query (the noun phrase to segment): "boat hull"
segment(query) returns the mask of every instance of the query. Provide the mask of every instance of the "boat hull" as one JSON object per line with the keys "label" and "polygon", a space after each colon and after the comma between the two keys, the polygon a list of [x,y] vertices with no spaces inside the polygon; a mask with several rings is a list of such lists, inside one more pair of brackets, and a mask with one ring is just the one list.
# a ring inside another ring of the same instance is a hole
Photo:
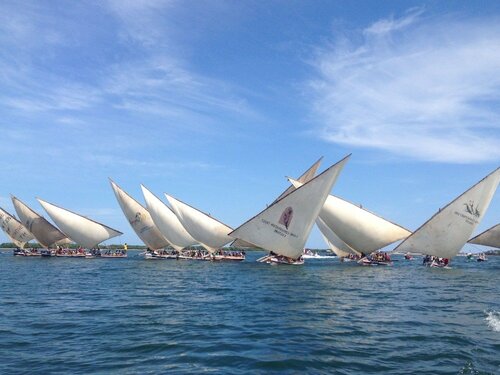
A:
{"label": "boat hull", "polygon": [[364,258],[360,260],[359,259],[358,264],[365,266],[393,266],[393,262],[391,261],[382,261],[372,260],[365,258]]}

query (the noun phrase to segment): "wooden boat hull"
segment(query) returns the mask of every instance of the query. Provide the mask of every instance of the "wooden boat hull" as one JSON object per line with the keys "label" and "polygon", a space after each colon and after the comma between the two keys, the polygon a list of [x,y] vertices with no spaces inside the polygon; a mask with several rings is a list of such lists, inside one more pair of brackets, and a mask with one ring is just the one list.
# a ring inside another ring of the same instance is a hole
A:
{"label": "wooden boat hull", "polygon": [[382,261],[372,260],[365,258],[364,258],[360,260],[359,259],[358,264],[365,266],[392,266],[394,262],[390,261]]}
{"label": "wooden boat hull", "polygon": [[86,254],[57,254],[54,256],[59,257],[77,258],[84,258],[88,255]]}
{"label": "wooden boat hull", "polygon": [[245,259],[245,257],[232,256],[216,255],[216,256],[211,259],[211,260],[218,261],[244,261]]}
{"label": "wooden boat hull", "polygon": [[304,260],[303,259],[291,260],[287,260],[274,257],[269,257],[266,261],[266,263],[270,264],[289,265],[302,265],[304,264]]}

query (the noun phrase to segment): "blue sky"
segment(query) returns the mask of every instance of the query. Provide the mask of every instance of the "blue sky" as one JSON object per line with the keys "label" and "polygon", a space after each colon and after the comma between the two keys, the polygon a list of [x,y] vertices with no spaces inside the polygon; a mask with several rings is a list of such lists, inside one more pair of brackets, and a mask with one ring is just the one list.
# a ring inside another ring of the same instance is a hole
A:
{"label": "blue sky", "polygon": [[[414,231],[433,213],[500,165],[500,2],[383,1],[117,1],[4,1],[0,3],[0,125],[1,169],[0,206],[13,213],[9,193],[17,196],[42,214],[35,196],[81,213],[124,232],[123,236],[111,242],[139,242],[120,210],[108,181],[108,176],[142,203],[141,182],[159,197],[164,191],[235,227],[260,211],[288,186],[285,176],[297,176],[323,155],[322,170],[351,152],[352,156],[331,193],[363,206]],[[498,192],[477,233],[499,222],[500,200]],[[325,247],[317,229],[313,230],[307,246]]]}

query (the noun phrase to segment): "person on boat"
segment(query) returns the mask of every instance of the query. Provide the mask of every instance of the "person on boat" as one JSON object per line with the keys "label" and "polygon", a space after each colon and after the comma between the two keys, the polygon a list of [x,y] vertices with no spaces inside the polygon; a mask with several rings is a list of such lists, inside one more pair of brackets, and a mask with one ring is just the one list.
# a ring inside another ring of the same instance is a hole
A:
{"label": "person on boat", "polygon": [[431,256],[429,255],[425,255],[425,257],[423,259],[423,265],[426,265],[430,263],[431,261]]}

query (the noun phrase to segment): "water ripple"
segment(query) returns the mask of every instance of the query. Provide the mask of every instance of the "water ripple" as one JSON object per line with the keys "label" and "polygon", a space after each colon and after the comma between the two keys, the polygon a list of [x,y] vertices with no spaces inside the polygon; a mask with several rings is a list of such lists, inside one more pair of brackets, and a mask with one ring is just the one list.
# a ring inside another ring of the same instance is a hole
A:
{"label": "water ripple", "polygon": [[498,268],[500,259],[493,258],[484,264],[469,263],[461,258],[454,259],[452,270],[435,270],[421,267],[419,262],[397,262],[389,268],[363,267],[331,260],[310,262],[301,267],[273,267],[253,262],[262,253],[248,253],[248,260],[240,264],[178,261],[148,262],[133,256],[123,260],[25,259],[5,256],[0,259],[0,346],[0,374],[50,373],[55,374],[132,374],[185,373],[241,374],[255,373],[278,374],[312,373],[317,374],[500,374],[499,340],[500,317]]}

